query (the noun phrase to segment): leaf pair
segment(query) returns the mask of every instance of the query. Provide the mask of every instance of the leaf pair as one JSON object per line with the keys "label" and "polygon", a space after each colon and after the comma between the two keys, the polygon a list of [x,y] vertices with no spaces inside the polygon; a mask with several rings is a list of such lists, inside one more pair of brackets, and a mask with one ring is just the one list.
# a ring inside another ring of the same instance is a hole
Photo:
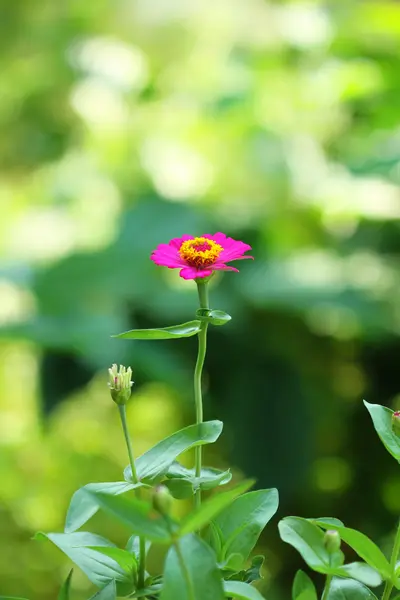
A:
{"label": "leaf pair", "polygon": [[[279,530],[282,540],[288,543],[297,549],[309,567],[316,571],[327,575],[346,578],[347,577],[355,579],[367,585],[378,586],[383,579],[390,577],[390,565],[378,547],[368,538],[359,532],[345,527],[339,521],[332,519],[317,519],[312,521],[298,517],[287,517],[279,522]],[[357,562],[343,565],[343,556],[340,551],[333,555],[328,552],[324,544],[324,534],[321,528],[337,530],[343,540],[347,543],[366,561],[365,563]]]}
{"label": "leaf pair", "polygon": [[[221,433],[223,425],[221,421],[215,420],[189,426],[177,432],[161,441],[137,459],[136,466],[139,479],[145,483],[154,482],[158,478],[162,478],[180,454],[194,447],[215,442]],[[126,482],[109,482],[88,484],[79,490],[73,495],[67,515],[64,532],[70,533],[75,531],[84,525],[97,511],[99,507],[95,493],[101,493],[116,496],[137,488],[137,484],[132,483],[130,467],[125,470]]]}

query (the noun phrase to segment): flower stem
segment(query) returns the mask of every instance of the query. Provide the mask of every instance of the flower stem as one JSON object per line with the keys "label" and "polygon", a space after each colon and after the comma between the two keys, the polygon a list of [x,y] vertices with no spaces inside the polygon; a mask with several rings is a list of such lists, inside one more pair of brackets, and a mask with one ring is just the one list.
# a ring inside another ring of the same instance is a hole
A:
{"label": "flower stem", "polygon": [[[122,427],[128,452],[132,475],[132,480],[135,484],[139,482],[135,464],[132,445],[128,430],[126,414],[126,407],[124,403],[123,405],[118,405]],[[140,548],[139,557],[138,580],[138,588],[144,588],[146,553],[146,545],[144,537],[139,537],[139,550]],[[141,494],[140,487],[135,489],[136,498],[141,499]]]}
{"label": "flower stem", "polygon": [[[202,321],[200,330],[198,336],[198,354],[195,368],[194,379],[194,390],[196,413],[196,423],[199,424],[203,422],[202,386],[201,380],[207,345],[207,336],[208,322]],[[196,280],[199,298],[200,308],[209,308],[208,293],[207,283],[200,280]],[[195,474],[196,478],[201,477],[202,461],[202,447],[198,445],[195,449]],[[195,506],[198,507],[201,505],[201,491],[199,487],[195,494]]]}
{"label": "flower stem", "polygon": [[332,576],[328,575],[326,578],[325,586],[323,592],[321,600],[327,600],[329,593],[330,588],[332,579]]}
{"label": "flower stem", "polygon": [[[396,568],[396,564],[400,553],[400,522],[399,522],[397,531],[392,552],[390,564],[391,566],[392,577],[394,578]],[[382,600],[389,600],[394,584],[390,580],[386,580],[384,591],[383,593]]]}

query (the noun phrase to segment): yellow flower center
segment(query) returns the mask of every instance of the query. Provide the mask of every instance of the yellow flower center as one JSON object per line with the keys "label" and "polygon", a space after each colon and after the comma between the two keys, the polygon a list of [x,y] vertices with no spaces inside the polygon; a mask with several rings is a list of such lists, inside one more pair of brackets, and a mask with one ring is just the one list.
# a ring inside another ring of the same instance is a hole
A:
{"label": "yellow flower center", "polygon": [[197,237],[193,239],[183,242],[179,251],[181,258],[187,262],[191,266],[199,269],[208,267],[215,263],[220,254],[223,249],[219,244],[210,239],[202,237]]}

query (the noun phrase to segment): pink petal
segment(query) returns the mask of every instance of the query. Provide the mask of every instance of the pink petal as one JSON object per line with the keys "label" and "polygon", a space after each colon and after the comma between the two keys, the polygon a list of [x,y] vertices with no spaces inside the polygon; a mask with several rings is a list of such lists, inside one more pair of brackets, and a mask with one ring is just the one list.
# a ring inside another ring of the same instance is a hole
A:
{"label": "pink petal", "polygon": [[194,236],[192,236],[188,234],[184,234],[181,238],[175,238],[171,239],[168,245],[178,250],[179,250],[183,242],[188,240],[190,239],[194,239]]}
{"label": "pink petal", "polygon": [[200,270],[193,267],[187,267],[180,270],[180,277],[181,277],[186,280],[190,280],[195,279],[207,277],[212,274],[212,269],[206,269]]}
{"label": "pink petal", "polygon": [[224,264],[216,263],[215,264],[211,266],[213,270],[217,270],[230,271],[239,272],[239,270],[238,269]]}

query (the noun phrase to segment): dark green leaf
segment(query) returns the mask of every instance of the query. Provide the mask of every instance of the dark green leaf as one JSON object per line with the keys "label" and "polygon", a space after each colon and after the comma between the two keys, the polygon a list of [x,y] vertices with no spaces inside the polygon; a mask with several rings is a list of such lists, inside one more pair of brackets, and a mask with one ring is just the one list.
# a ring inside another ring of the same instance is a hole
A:
{"label": "dark green leaf", "polygon": [[70,600],[70,588],[73,571],[72,568],[61,588],[58,596],[58,600]]}
{"label": "dark green leaf", "polygon": [[349,579],[339,579],[333,578],[328,596],[328,600],[377,600],[376,596],[365,586],[360,582]]}
{"label": "dark green leaf", "polygon": [[306,573],[301,570],[297,571],[297,572],[293,582],[292,591],[292,600],[318,600],[316,589],[314,584],[310,578]]}
{"label": "dark green leaf", "polygon": [[224,591],[226,597],[237,598],[244,600],[264,600],[264,598],[257,589],[247,583],[236,581],[224,581]]}
{"label": "dark green leaf", "polygon": [[154,515],[151,506],[134,498],[130,499],[122,496],[112,496],[96,492],[85,492],[95,496],[100,508],[126,525],[136,534],[146,536],[149,540],[161,543],[170,543],[171,539],[168,527],[165,521],[162,517]]}
{"label": "dark green leaf", "polygon": [[140,329],[132,330],[112,336],[116,338],[127,339],[155,340],[174,339],[194,336],[200,331],[201,321],[197,320],[195,320],[181,324],[158,329]]}
{"label": "dark green leaf", "polygon": [[187,571],[185,576],[175,545],[171,547],[167,556],[164,571],[164,580],[160,600],[222,600],[224,596],[222,580],[216,561],[215,556],[207,544],[195,535],[188,535],[179,540],[180,553]]}
{"label": "dark green leaf", "polygon": [[386,449],[400,463],[400,437],[395,434],[392,429],[392,417],[393,411],[386,407],[376,404],[369,404],[368,402],[364,401],[365,406],[369,412],[373,422],[374,427]]}
{"label": "dark green leaf", "polygon": [[279,501],[278,493],[276,489],[260,490],[248,493],[243,495],[238,498],[215,519],[215,523],[218,527],[221,533],[223,542],[222,559],[232,553],[241,553],[246,560],[251,551],[254,547],[262,531],[277,510]]}
{"label": "dark green leaf", "polygon": [[91,483],[86,485],[78,490],[73,494],[67,514],[64,533],[72,533],[81,527],[97,512],[99,507],[95,496],[87,494],[86,491],[99,492],[112,495],[119,495],[136,488],[142,484],[136,484],[124,482],[106,482],[102,483]]}
{"label": "dark green leaf", "polygon": [[251,565],[245,572],[245,578],[244,580],[248,583],[262,579],[262,574],[261,572],[265,557],[261,555],[257,555],[252,558]]}
{"label": "dark green leaf", "polygon": [[185,479],[166,479],[163,483],[169,490],[172,496],[177,499],[186,499],[191,497],[194,493],[193,484],[189,481]]}
{"label": "dark green leaf", "polygon": [[[181,453],[200,445],[212,443],[216,441],[222,432],[223,424],[221,421],[215,420],[192,425],[178,431],[161,441],[137,459],[136,464],[137,473],[140,480],[151,482],[167,472],[171,465]],[[131,470],[128,466],[125,470],[125,476],[128,481],[131,481]]]}
{"label": "dark green leaf", "polygon": [[342,526],[336,526],[330,522],[326,522],[321,519],[318,519],[313,522],[325,529],[332,529],[338,531],[342,539],[362,558],[372,567],[380,573],[384,579],[390,578],[391,574],[391,570],[390,565],[385,556],[375,543],[362,533],[356,530]]}
{"label": "dark green leaf", "polygon": [[225,508],[232,503],[232,501],[247,490],[254,484],[254,480],[247,480],[227,491],[216,494],[204,502],[198,509],[194,510],[181,522],[179,530],[180,536],[194,531],[199,530],[211,521],[219,513]]}
{"label": "dark green leaf", "polygon": [[112,580],[101,590],[92,596],[89,600],[115,600],[117,599],[117,595],[116,585],[114,580]]}
{"label": "dark green leaf", "polygon": [[232,317],[224,311],[211,309],[199,308],[196,312],[196,317],[202,321],[204,321],[216,326],[220,326],[224,325],[231,320]]}
{"label": "dark green leaf", "polygon": [[111,581],[115,580],[117,586],[117,590],[120,595],[126,595],[134,590],[134,578],[132,573],[127,573],[118,563],[115,559],[92,549],[92,547],[97,546],[117,549],[115,545],[100,536],[85,532],[79,532],[68,534],[59,533],[38,534],[35,536],[38,540],[44,537],[51,541],[61,550],[80,568],[95,585],[102,588]]}

